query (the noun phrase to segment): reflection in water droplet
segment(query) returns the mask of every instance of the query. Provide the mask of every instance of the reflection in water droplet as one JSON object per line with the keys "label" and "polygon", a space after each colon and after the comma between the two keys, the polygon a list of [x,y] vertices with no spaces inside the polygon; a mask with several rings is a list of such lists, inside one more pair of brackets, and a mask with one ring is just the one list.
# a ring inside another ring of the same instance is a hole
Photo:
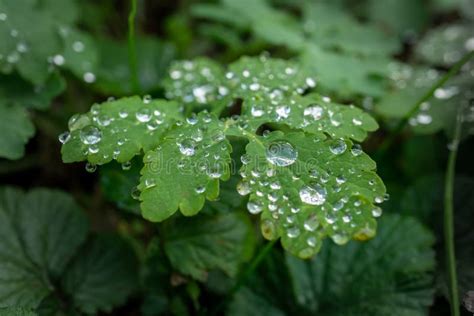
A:
{"label": "reflection in water droplet", "polygon": [[294,149],[292,145],[287,142],[279,141],[280,142],[275,142],[269,145],[266,151],[266,157],[267,161],[268,161],[274,165],[279,166],[288,166],[294,163],[298,156],[298,151]]}
{"label": "reflection in water droplet", "polygon": [[327,192],[325,188],[320,185],[316,183],[314,183],[309,186],[304,186],[304,187],[300,189],[299,194],[301,200],[305,203],[312,205],[323,205],[326,200]]}
{"label": "reflection in water droplet", "polygon": [[346,151],[347,147],[347,144],[342,140],[335,140],[330,146],[330,150],[333,154],[338,155],[342,154]]}
{"label": "reflection in water droplet", "polygon": [[102,134],[100,130],[94,126],[90,125],[88,125],[81,129],[80,134],[80,138],[83,143],[89,145],[95,144],[101,141]]}

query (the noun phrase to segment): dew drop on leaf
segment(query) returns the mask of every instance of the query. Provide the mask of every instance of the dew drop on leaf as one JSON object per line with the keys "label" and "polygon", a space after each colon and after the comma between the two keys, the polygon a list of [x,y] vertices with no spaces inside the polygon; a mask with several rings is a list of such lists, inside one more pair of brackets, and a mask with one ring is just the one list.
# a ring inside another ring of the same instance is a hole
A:
{"label": "dew drop on leaf", "polygon": [[250,192],[250,186],[248,182],[246,181],[240,181],[237,185],[237,192],[242,196],[248,195]]}
{"label": "dew drop on leaf", "polygon": [[67,143],[70,139],[70,133],[66,131],[66,132],[63,133],[58,136],[58,139],[61,144],[63,144]]}
{"label": "dew drop on leaf", "polygon": [[266,154],[266,158],[271,164],[282,167],[283,166],[288,166],[293,164],[296,160],[298,156],[298,152],[290,143],[282,141],[278,141],[280,142],[275,142],[271,144],[267,147]]}
{"label": "dew drop on leaf", "polygon": [[186,156],[192,156],[195,154],[196,148],[196,144],[194,140],[190,138],[187,138],[177,143],[179,149],[181,153],[182,154]]}
{"label": "dew drop on leaf", "polygon": [[330,146],[330,150],[333,154],[338,155],[342,154],[346,151],[347,147],[347,144],[342,140],[335,140]]}
{"label": "dew drop on leaf", "polygon": [[325,203],[327,195],[327,190],[323,187],[320,185],[316,183],[314,183],[314,184],[301,188],[299,192],[300,199],[305,203],[312,205],[321,205]]}
{"label": "dew drop on leaf", "polygon": [[97,169],[97,165],[87,162],[85,166],[85,170],[90,173],[92,173],[96,171]]}
{"label": "dew drop on leaf", "polygon": [[83,143],[89,145],[95,144],[101,141],[102,135],[101,131],[96,127],[91,125],[88,125],[81,129],[80,134],[80,138]]}
{"label": "dew drop on leaf", "polygon": [[276,238],[277,237],[277,233],[275,225],[273,221],[268,219],[266,219],[262,221],[261,226],[261,231],[263,236],[268,240],[272,240]]}
{"label": "dew drop on leaf", "polygon": [[248,211],[252,214],[256,214],[260,213],[263,209],[262,204],[258,201],[248,201],[247,206]]}
{"label": "dew drop on leaf", "polygon": [[144,123],[146,123],[150,121],[152,117],[150,110],[147,108],[143,108],[136,112],[136,118],[139,122]]}
{"label": "dew drop on leaf", "polygon": [[309,116],[313,118],[313,120],[320,120],[324,112],[322,107],[318,105],[313,105],[308,107],[304,110],[304,114],[305,116]]}

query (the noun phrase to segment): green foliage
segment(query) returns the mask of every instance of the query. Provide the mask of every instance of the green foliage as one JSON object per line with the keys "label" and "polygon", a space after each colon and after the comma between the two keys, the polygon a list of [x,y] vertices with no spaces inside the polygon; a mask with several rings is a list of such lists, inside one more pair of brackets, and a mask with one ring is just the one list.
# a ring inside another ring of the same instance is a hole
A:
{"label": "green foliage", "polygon": [[[36,309],[50,294],[60,300],[64,295],[75,306],[84,312],[94,314],[99,310],[107,311],[113,307],[123,303],[133,290],[136,283],[133,256],[128,248],[119,241],[108,241],[100,237],[93,237],[84,245],[88,232],[87,220],[80,209],[70,196],[58,191],[38,189],[25,193],[17,189],[2,187],[0,197],[0,216],[2,217],[0,231],[3,241],[0,246],[2,276],[0,284],[1,307],[20,307]],[[73,308],[65,304],[64,308]]]}
{"label": "green foliage", "polygon": [[389,55],[398,51],[400,46],[396,37],[388,35],[371,23],[362,24],[345,12],[343,7],[331,2],[316,2],[303,1],[297,6],[303,17],[303,21],[299,24],[297,19],[286,11],[274,8],[266,0],[250,1],[233,1],[223,0],[217,5],[202,4],[193,6],[193,13],[198,17],[203,18],[241,30],[241,34],[248,31],[256,37],[273,45],[284,46],[299,56],[300,63],[312,76],[316,76],[321,79],[321,85],[323,89],[334,91],[341,95],[365,94],[376,96],[382,95],[384,90],[382,77],[389,77],[388,66],[390,60]]}
{"label": "green foliage", "polygon": [[[426,311],[432,300],[433,292],[431,288],[434,266],[434,253],[431,248],[434,239],[430,232],[414,219],[395,215],[386,215],[380,222],[380,228],[376,238],[366,243],[351,243],[344,248],[326,244],[319,256],[309,261],[303,261],[289,255],[286,256],[286,267],[275,267],[276,258],[269,258],[263,267],[260,274],[249,285],[238,292],[229,308],[229,315],[249,315],[257,311],[259,315],[288,315],[296,313],[303,315],[312,315],[316,314],[335,315],[426,315]],[[401,229],[405,232],[401,235],[394,232]],[[292,288],[284,285],[292,283]],[[290,304],[295,300],[298,305]]]}
{"label": "green foliage", "polygon": [[[71,162],[85,160],[92,164],[105,164],[113,159],[126,164],[133,156],[144,153],[143,167],[139,186],[142,216],[151,221],[164,221],[179,209],[183,215],[192,216],[202,209],[206,200],[216,200],[219,195],[219,180],[228,180],[235,167],[230,158],[231,145],[226,136],[242,137],[249,142],[244,155],[240,158],[244,165],[239,172],[244,179],[238,186],[239,193],[250,196],[247,206],[252,214],[262,213],[262,231],[267,240],[281,237],[284,247],[300,257],[309,257],[318,252],[323,238],[330,236],[337,244],[344,244],[351,238],[363,240],[374,237],[376,225],[374,218],[380,216],[382,210],[373,204],[383,202],[385,191],[383,183],[374,172],[375,164],[362,150],[359,145],[353,145],[349,138],[360,141],[379,126],[369,115],[354,107],[340,105],[316,94],[301,95],[315,85],[315,81],[293,63],[262,56],[258,58],[244,57],[229,66],[227,72],[212,61],[205,59],[175,63],[170,70],[170,76],[165,83],[168,97],[177,99],[179,104],[168,101],[128,98],[93,106],[89,113],[73,117],[70,122],[70,134],[66,134],[62,151],[64,162]],[[198,114],[193,113],[185,120],[180,120],[179,102],[185,105],[185,113],[207,105],[212,112],[223,113],[240,100],[242,104],[241,115],[221,121],[205,110]],[[256,130],[266,124],[285,125],[291,129],[258,136]],[[150,129],[150,124],[158,120],[164,121]]]}
{"label": "green foliage", "polygon": [[[229,214],[211,216],[207,215],[201,215],[194,218],[181,218],[174,222],[174,227],[166,226],[162,237],[164,240],[164,250],[172,266],[182,274],[191,276],[198,280],[206,280],[208,270],[220,269],[232,277],[236,276],[239,266],[243,262],[248,261],[253,253],[255,241],[254,235],[249,219],[242,214],[234,213]],[[179,226],[179,230],[174,228]]]}
{"label": "green foliage", "polygon": [[35,130],[33,125],[30,121],[26,110],[19,106],[12,106],[0,104],[0,133],[3,137],[0,137],[0,157],[4,157],[10,159],[17,159],[22,157],[24,153],[24,146],[29,139],[34,135]]}

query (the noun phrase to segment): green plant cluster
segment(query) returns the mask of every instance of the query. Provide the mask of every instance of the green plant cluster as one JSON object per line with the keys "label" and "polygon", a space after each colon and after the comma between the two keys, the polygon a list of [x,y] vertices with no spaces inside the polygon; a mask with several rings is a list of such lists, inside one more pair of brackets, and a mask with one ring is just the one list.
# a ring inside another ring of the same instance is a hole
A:
{"label": "green plant cluster", "polygon": [[349,315],[360,316],[437,315],[472,313],[474,284],[472,216],[474,181],[472,138],[474,131],[474,3],[469,0],[257,0],[157,1],[0,0],[0,316],[147,315]]}

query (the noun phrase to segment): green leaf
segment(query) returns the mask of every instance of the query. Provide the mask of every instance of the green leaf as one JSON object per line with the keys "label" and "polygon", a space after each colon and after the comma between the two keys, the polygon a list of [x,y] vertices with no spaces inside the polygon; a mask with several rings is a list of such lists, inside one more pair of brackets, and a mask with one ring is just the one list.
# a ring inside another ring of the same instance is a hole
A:
{"label": "green leaf", "polygon": [[64,91],[66,83],[64,79],[59,74],[55,73],[48,78],[48,80],[42,85],[38,86],[34,86],[29,83],[16,74],[8,75],[0,75],[0,98],[2,99],[2,103],[10,105],[17,105],[26,108],[31,108],[39,110],[46,110],[50,105],[54,98]]}
{"label": "green leaf", "polygon": [[[421,177],[405,190],[404,194],[401,200],[401,205],[400,209],[403,214],[410,214],[416,216],[426,225],[432,228],[436,234],[438,241],[436,245],[439,265],[438,266],[437,280],[444,295],[449,298],[448,274],[445,265],[445,248],[443,244],[443,203],[444,179],[442,175],[434,175]],[[474,235],[470,221],[465,221],[472,213],[472,208],[474,204],[474,198],[471,193],[474,188],[474,179],[463,176],[457,176],[455,180],[454,189],[454,209],[456,215],[454,219],[455,231],[455,238],[456,260],[458,275],[458,284],[461,295],[474,287],[474,270],[471,263],[474,259]]]}
{"label": "green leaf", "polygon": [[62,147],[63,162],[73,162],[86,160],[93,164],[103,164],[115,160],[122,163],[130,161],[136,155],[154,148],[159,144],[161,135],[181,116],[180,111],[176,103],[162,100],[151,100],[146,98],[142,99],[138,97],[129,97],[94,105],[89,113],[73,116],[69,122],[70,133]]}
{"label": "green leaf", "polygon": [[5,18],[0,21],[0,37],[2,44],[0,48],[0,54],[5,57],[0,60],[0,68],[3,73],[11,73],[15,68],[20,73],[22,77],[34,84],[43,84],[49,76],[49,58],[61,51],[61,43],[57,34],[57,27],[56,22],[52,17],[48,11],[34,8],[34,1],[24,0],[5,0],[0,3],[0,10]]}
{"label": "green leaf", "polygon": [[[114,41],[106,38],[102,38],[95,43],[100,55],[99,62],[96,74],[98,78],[94,87],[106,94],[124,96],[133,93],[133,89],[130,77],[127,43]],[[176,53],[174,47],[169,43],[160,41],[155,38],[149,37],[138,37],[136,41],[137,60],[137,64],[140,86],[143,92],[150,92],[158,87],[160,82],[164,79],[167,70]]]}
{"label": "green leaf", "polygon": [[424,38],[420,42],[416,48],[416,54],[423,60],[431,64],[448,66],[452,65],[461,59],[467,52],[474,50],[474,43],[473,39],[474,35],[474,24],[452,24],[450,25],[444,25],[430,30]]}
{"label": "green leaf", "polygon": [[[467,66],[461,73],[451,79],[443,86],[435,90],[432,98],[420,105],[420,109],[414,116],[409,119],[409,123],[413,131],[420,134],[432,134],[443,129],[448,135],[452,135],[458,113],[459,112],[466,118],[463,123],[463,138],[473,133],[471,120],[469,119],[471,110],[469,105],[473,84],[471,70],[473,66]],[[389,118],[403,118],[411,109],[431,88],[439,79],[443,75],[433,69],[419,68],[414,68],[407,66],[398,70],[394,73],[396,86],[394,90],[384,96],[376,106],[375,110],[380,114]]]}
{"label": "green leaf", "polygon": [[308,258],[319,251],[322,239],[329,235],[337,244],[346,244],[351,238],[365,240],[375,235],[376,222],[374,217],[380,216],[381,209],[373,204],[382,202],[385,191],[384,185],[374,171],[375,163],[357,146],[352,147],[352,143],[348,140],[327,138],[323,133],[310,135],[300,132],[293,132],[285,134],[281,132],[273,132],[264,137],[247,135],[249,139],[246,154],[243,158],[244,165],[241,170],[242,180],[240,192],[244,194],[250,194],[248,208],[251,213],[257,214],[261,212],[261,227],[264,237],[271,240],[281,237],[284,248],[297,256]]}
{"label": "green leaf", "polygon": [[28,309],[21,307],[8,307],[6,308],[0,308],[0,316],[34,316],[38,315],[38,314],[29,309]]}
{"label": "green leaf", "polygon": [[136,290],[138,283],[137,274],[133,272],[137,270],[137,262],[135,257],[130,255],[132,251],[128,245],[121,239],[113,236],[99,236],[92,239],[84,245],[75,258],[68,267],[64,274],[62,281],[62,285],[65,291],[71,296],[74,306],[87,314],[95,314],[99,311],[111,312],[114,307],[125,303],[130,294]]}
{"label": "green leaf", "polygon": [[201,215],[191,218],[180,218],[173,223],[173,226],[168,225],[163,232],[164,246],[164,250],[173,267],[183,274],[192,276],[194,278],[203,281],[207,278],[207,271],[215,269],[221,269],[230,276],[235,277],[238,271],[240,264],[250,259],[255,245],[255,237],[252,226],[248,218],[240,213],[231,213],[211,216],[207,215]]}
{"label": "green leaf", "polygon": [[[434,253],[431,247],[434,241],[433,235],[415,220],[394,215],[386,215],[380,222],[380,228],[376,238],[364,244],[351,243],[346,247],[337,247],[331,246],[325,247],[318,257],[308,262],[303,261],[287,255],[287,262],[293,281],[293,286],[298,303],[309,308],[312,313],[322,312],[326,315],[425,315],[432,302],[434,292],[431,286],[432,282],[432,272],[435,266]],[[396,232],[402,230],[402,234]]]}
{"label": "green leaf", "polygon": [[86,33],[70,28],[63,28],[59,31],[64,44],[64,50],[61,56],[65,59],[57,64],[68,69],[75,75],[83,80],[87,83],[93,83],[96,79],[95,73],[98,66],[99,58],[99,54],[95,45],[95,43],[92,37]]}
{"label": "green leaf", "polygon": [[53,280],[60,276],[66,265],[86,237],[87,231],[87,222],[79,208],[71,198],[63,192],[38,189],[25,193],[15,189],[7,188],[2,188],[0,192],[0,234],[3,241],[0,245],[0,269],[2,273],[0,284],[0,306],[21,306],[34,308],[54,289]]}
{"label": "green leaf", "polygon": [[314,74],[320,81],[322,88],[333,91],[344,97],[350,96],[355,93],[373,96],[379,96],[383,95],[385,88],[383,79],[389,76],[388,66],[391,60],[385,57],[381,56],[362,57],[349,55],[345,55],[340,53],[322,50],[317,46],[309,43],[302,52],[300,57],[302,65]]}
{"label": "green leaf", "polygon": [[378,28],[374,25],[360,23],[352,16],[348,12],[344,12],[343,8],[327,3],[322,3],[306,2],[303,7],[304,13],[304,22],[307,27],[305,29],[309,35],[311,40],[319,46],[326,49],[338,49],[351,54],[374,55],[390,55],[399,51],[400,45],[397,38],[389,35]]}
{"label": "green leaf", "polygon": [[368,15],[371,20],[384,26],[402,36],[410,36],[413,32],[418,33],[424,28],[429,20],[431,11],[423,0],[384,0],[386,1],[369,0],[367,3],[367,7]]}
{"label": "green leaf", "polygon": [[31,123],[26,110],[19,106],[11,106],[0,104],[0,156],[12,160],[21,158],[24,154],[24,147],[30,138],[34,135],[35,131],[33,124]]}
{"label": "green leaf", "polygon": [[140,171],[143,167],[143,163],[140,158],[136,157],[130,161],[131,163],[130,169],[128,169],[128,164],[124,165],[125,169],[120,164],[108,164],[103,166],[100,170],[100,177],[101,187],[107,199],[116,203],[118,207],[124,210],[129,211],[135,214],[140,214],[140,207],[139,202],[132,197],[132,193],[140,179]]}
{"label": "green leaf", "polygon": [[[324,246],[319,256],[309,261],[304,261],[286,254],[286,266],[283,258],[274,255],[266,260],[255,276],[249,280],[249,286],[241,288],[236,294],[228,309],[229,315],[365,315],[369,316],[410,315],[427,315],[428,309],[432,303],[434,291],[432,286],[433,272],[435,264],[433,251],[431,247],[434,241],[432,234],[418,222],[411,218],[394,215],[386,215],[381,220],[379,232],[376,238],[366,243],[351,243],[344,248],[329,244]],[[401,229],[403,234],[398,233]]]}
{"label": "green leaf", "polygon": [[219,179],[226,180],[230,177],[230,157],[231,147],[223,132],[224,124],[212,115],[203,112],[198,115],[192,116],[167,133],[157,149],[146,153],[144,160],[145,165],[142,171],[142,175],[139,187],[141,194],[140,198],[141,202],[142,215],[152,221],[162,221],[176,212],[179,206],[182,213],[187,216],[195,215],[203,206],[206,199],[215,200],[219,194]]}

